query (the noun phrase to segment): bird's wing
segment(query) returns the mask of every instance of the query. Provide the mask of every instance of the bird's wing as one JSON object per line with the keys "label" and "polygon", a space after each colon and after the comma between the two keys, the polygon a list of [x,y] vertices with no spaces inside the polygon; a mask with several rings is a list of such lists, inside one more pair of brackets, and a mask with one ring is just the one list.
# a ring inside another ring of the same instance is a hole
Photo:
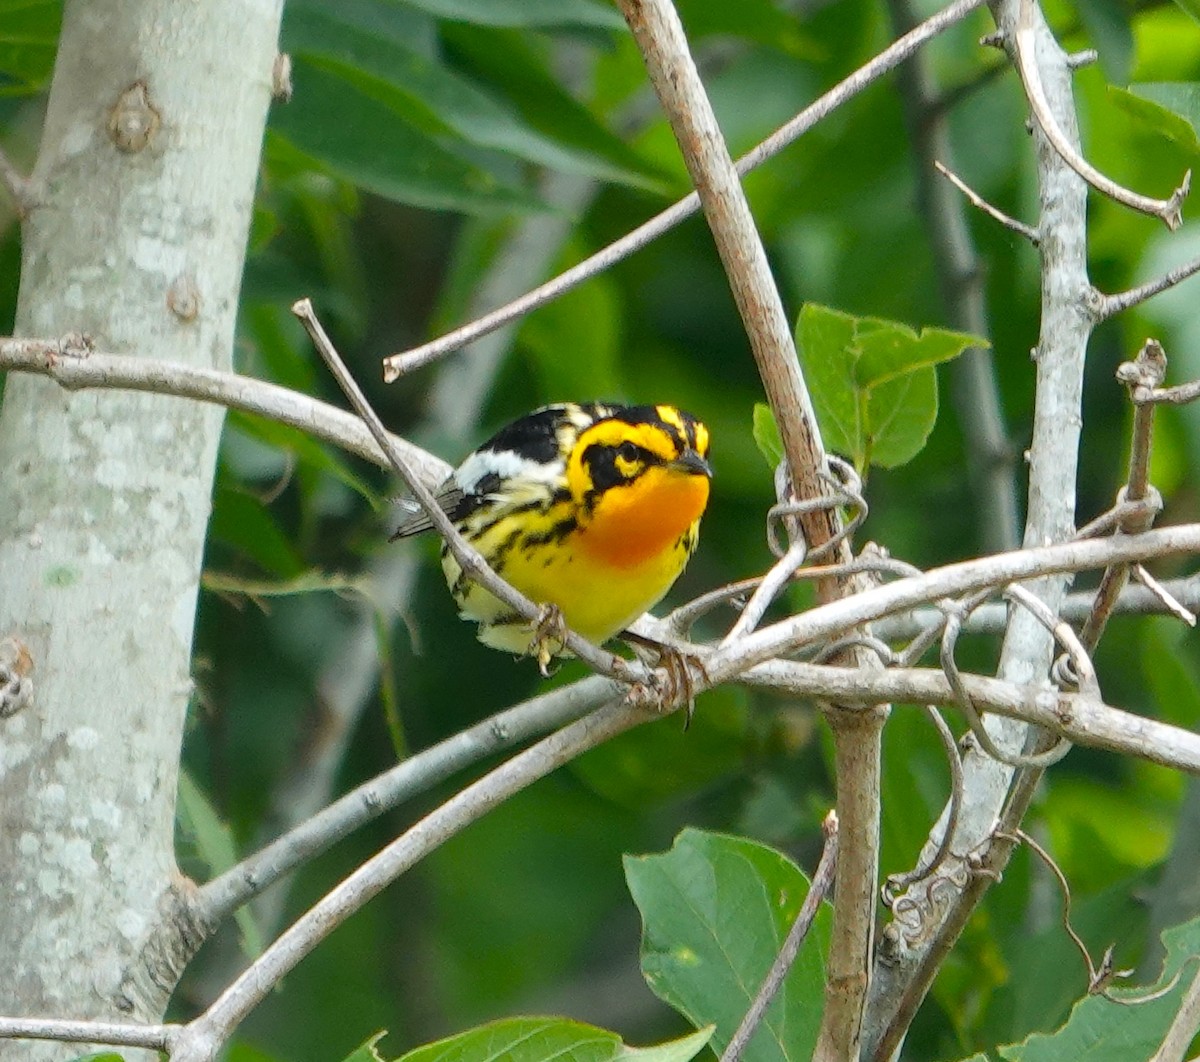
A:
{"label": "bird's wing", "polygon": [[[388,541],[393,541],[415,535],[433,528],[433,524],[428,514],[412,499],[404,499],[399,503],[402,514],[400,522]],[[437,505],[453,521],[461,518],[467,498],[453,476],[443,482],[434,495]]]}

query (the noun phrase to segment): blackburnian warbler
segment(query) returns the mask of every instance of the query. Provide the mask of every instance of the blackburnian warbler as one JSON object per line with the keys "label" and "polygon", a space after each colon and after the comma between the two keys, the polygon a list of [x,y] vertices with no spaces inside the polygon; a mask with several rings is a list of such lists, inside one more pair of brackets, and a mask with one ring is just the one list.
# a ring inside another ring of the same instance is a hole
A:
{"label": "blackburnian warbler", "polygon": [[[670,405],[642,406],[564,403],[542,407],[503,428],[465,459],[437,491],[437,501],[459,530],[501,576],[537,604],[556,605],[568,626],[595,643],[607,641],[662,598],[682,571],[697,544],[699,521],[710,495],[709,432],[699,420]],[[462,617],[479,623],[479,639],[488,646],[516,653],[548,654],[531,636],[529,623],[465,576],[451,553],[443,545],[442,566]],[[418,510],[402,520],[391,539],[403,538],[431,528],[429,518]]]}

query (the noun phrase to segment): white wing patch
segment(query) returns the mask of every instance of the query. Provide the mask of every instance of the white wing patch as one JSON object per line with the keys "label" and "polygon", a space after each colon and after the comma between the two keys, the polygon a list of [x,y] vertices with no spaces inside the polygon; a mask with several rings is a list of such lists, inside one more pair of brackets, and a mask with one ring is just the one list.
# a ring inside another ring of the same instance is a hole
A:
{"label": "white wing patch", "polygon": [[565,466],[561,460],[548,464],[542,464],[521,456],[511,451],[495,451],[485,450],[472,453],[453,474],[457,485],[466,494],[474,494],[480,481],[489,474],[497,474],[505,485],[506,494],[511,492],[515,483],[522,481],[548,485],[553,488],[562,481]]}

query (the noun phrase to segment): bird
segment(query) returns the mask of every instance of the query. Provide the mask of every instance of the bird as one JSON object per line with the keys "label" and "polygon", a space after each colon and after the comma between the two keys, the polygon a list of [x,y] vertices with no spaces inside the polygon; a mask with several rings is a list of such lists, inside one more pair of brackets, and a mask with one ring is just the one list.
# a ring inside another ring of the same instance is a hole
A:
{"label": "bird", "polygon": [[[709,432],[702,421],[670,404],[631,405],[568,402],[542,406],[502,428],[467,457],[434,493],[436,501],[465,539],[478,550],[497,574],[595,645],[608,641],[663,598],[685,567],[698,542],[699,523],[710,496]],[[440,562],[461,618],[478,623],[478,640],[494,649],[536,656],[544,673],[550,657],[571,655],[561,645],[550,651],[545,632],[472,581],[444,543]],[[389,539],[402,539],[433,528],[429,515],[417,508],[404,516]]]}

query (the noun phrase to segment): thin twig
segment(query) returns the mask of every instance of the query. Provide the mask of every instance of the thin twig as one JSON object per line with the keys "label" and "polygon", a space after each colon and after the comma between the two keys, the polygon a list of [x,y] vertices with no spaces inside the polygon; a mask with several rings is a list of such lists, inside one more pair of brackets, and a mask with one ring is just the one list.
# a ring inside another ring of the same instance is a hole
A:
{"label": "thin twig", "polygon": [[833,879],[838,845],[838,822],[836,812],[830,810],[823,823],[824,845],[819,862],[804,900],[778,954],[750,1006],[721,1057],[720,1062],[738,1062],[787,976],[820,908],[820,904],[828,892]]}
{"label": "thin twig", "polygon": [[973,596],[954,609],[948,611],[941,644],[940,664],[957,696],[957,705],[968,722],[971,733],[985,753],[993,759],[1012,767],[1044,767],[1058,761],[1070,750],[1070,743],[1062,739],[1048,753],[1026,754],[1009,753],[999,748],[987,730],[961,675],[955,659],[955,649],[964,617],[990,594],[989,590]]}
{"label": "thin twig", "polygon": [[[1139,1006],[1161,999],[1177,986],[1188,963],[1200,960],[1200,956],[1194,955],[1187,956],[1179,968],[1166,984],[1141,994],[1114,995],[1109,989],[1115,979],[1129,977],[1133,970],[1114,970],[1112,944],[1106,949],[1100,963],[1094,962],[1085,943],[1073,927],[1071,921],[1072,900],[1069,884],[1064,873],[1050,854],[1025,831],[1018,829],[1013,831],[998,831],[998,836],[1024,843],[1049,868],[1059,884],[1062,895],[1061,924],[1081,955],[1088,972],[1088,994],[1101,996],[1110,1002],[1127,1007]],[[1183,1024],[1187,1024],[1191,1030],[1177,1049],[1180,1054],[1169,1056],[1181,1059],[1200,1021],[1200,1000],[1190,999],[1197,986],[1195,981],[1176,1016],[1176,1024],[1183,1017]],[[1175,1034],[1180,1037],[1184,1030],[1180,1028]],[[1151,1062],[1159,1057],[1156,1053]]]}
{"label": "thin twig", "polygon": [[1167,587],[1152,576],[1142,564],[1135,564],[1131,566],[1132,575],[1141,583],[1154,599],[1161,603],[1165,610],[1191,627],[1195,627],[1197,623],[1197,617],[1196,613],[1182,604],[1171,592]]}
{"label": "thin twig", "polygon": [[1169,271],[1160,277],[1139,286],[1120,293],[1108,295],[1093,290],[1089,302],[1089,307],[1097,322],[1106,320],[1119,313],[1131,308],[1176,285],[1200,271],[1200,256]]}
{"label": "thin twig", "polygon": [[1168,388],[1158,389],[1138,400],[1149,403],[1181,405],[1190,403],[1200,397],[1200,381],[1194,381]]}
{"label": "thin twig", "polygon": [[[466,575],[518,614],[534,623],[542,613],[542,609],[497,575],[478,551],[468,543],[436,501],[432,492],[409,466],[340,358],[317,318],[308,299],[301,299],[292,308],[336,379],[377,442],[387,455],[392,467],[414,496]],[[595,646],[577,634],[568,630],[563,637],[564,646],[598,672],[629,684],[640,683],[647,689],[648,674],[645,670]]]}
{"label": "thin twig", "polygon": [[1087,970],[1089,994],[1097,992],[1102,980],[1108,980],[1102,975],[1102,970],[1095,965],[1085,943],[1073,927],[1071,920],[1072,899],[1070,887],[1065,875],[1057,863],[1043,847],[1031,836],[1023,830],[1016,830],[1013,835],[1033,851],[1054,876],[1059,884],[1062,900],[1060,923],[1080,954]]}
{"label": "thin twig", "polygon": [[[452,352],[549,302],[632,254],[698,211],[700,198],[693,192],[649,221],[557,277],[513,301],[424,345],[391,355],[384,360],[384,380],[389,382]],[[956,0],[889,46],[810,105],[737,162],[737,173],[744,175],[783,150],[828,115],[881,78],[932,39],[983,5],[984,0]]]}
{"label": "thin twig", "polygon": [[1033,115],[1046,138],[1063,160],[1081,177],[1100,192],[1131,209],[1159,218],[1173,231],[1182,224],[1182,204],[1189,191],[1191,171],[1187,171],[1179,186],[1167,200],[1160,200],[1138,194],[1116,183],[1096,169],[1077,152],[1061,128],[1046,97],[1034,52],[1036,41],[1031,13],[1034,0],[1020,0],[1020,10],[1014,35],[1014,57]]}
{"label": "thin twig", "polygon": [[1035,229],[1002,211],[979,195],[958,176],[940,161],[935,160],[933,164],[936,170],[966,197],[971,204],[1005,227],[1023,237],[1034,247],[1038,246],[1040,237]]}
{"label": "thin twig", "polygon": [[737,608],[744,607],[746,596],[753,593],[761,582],[761,576],[738,581],[705,593],[673,610],[664,620],[673,636],[680,637],[688,637],[694,624],[704,616],[724,605]]}

